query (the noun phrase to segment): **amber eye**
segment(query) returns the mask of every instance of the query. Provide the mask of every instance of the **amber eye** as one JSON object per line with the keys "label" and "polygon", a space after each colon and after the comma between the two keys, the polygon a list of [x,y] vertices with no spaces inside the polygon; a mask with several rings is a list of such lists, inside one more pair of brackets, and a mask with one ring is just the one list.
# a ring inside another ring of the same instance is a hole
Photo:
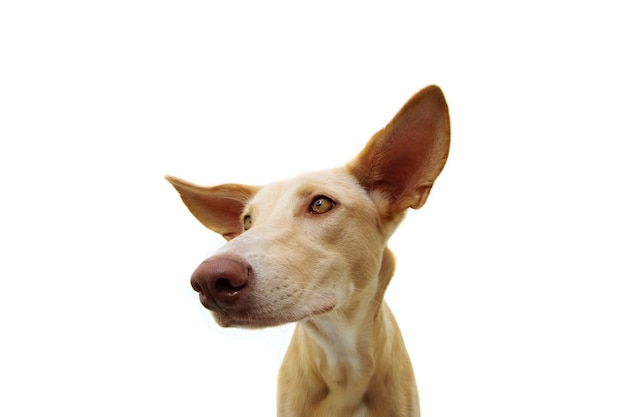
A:
{"label": "amber eye", "polygon": [[333,209],[336,203],[331,199],[327,197],[323,196],[319,196],[314,198],[310,206],[310,212],[314,214],[322,214],[326,213],[332,209]]}
{"label": "amber eye", "polygon": [[243,221],[244,231],[250,229],[252,225],[252,221],[251,216],[247,215],[245,215]]}

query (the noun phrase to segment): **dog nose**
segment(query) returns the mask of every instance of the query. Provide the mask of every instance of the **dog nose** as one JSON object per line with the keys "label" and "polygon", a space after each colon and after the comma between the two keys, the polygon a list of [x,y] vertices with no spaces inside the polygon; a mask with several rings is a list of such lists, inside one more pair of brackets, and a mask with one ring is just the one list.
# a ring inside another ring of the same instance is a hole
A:
{"label": "dog nose", "polygon": [[249,288],[253,278],[252,268],[245,261],[221,257],[207,259],[199,265],[192,275],[191,280],[191,285],[194,290],[199,293],[200,300],[205,307],[210,310],[215,310],[219,309],[223,310],[236,304],[242,296]]}

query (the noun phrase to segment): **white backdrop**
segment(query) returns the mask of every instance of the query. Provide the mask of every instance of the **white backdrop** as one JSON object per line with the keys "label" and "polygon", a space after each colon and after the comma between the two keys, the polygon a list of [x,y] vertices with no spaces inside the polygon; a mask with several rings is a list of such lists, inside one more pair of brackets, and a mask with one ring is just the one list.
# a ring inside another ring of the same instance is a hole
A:
{"label": "white backdrop", "polygon": [[452,149],[448,164],[424,208],[411,214],[391,241],[399,266],[386,298],[398,317],[415,367],[424,416],[626,416],[625,256],[625,65],[623,7],[609,1],[446,2],[318,2],[307,5],[285,2],[124,1],[8,1],[0,3],[0,415],[130,416],[134,415],[223,416],[274,416],[275,376],[292,327],[261,331],[221,330],[200,306],[187,281],[197,264],[222,243],[220,238],[202,227],[188,212],[162,176],[167,173],[207,185],[225,182],[265,183],[300,171],[343,165],[420,87],[439,83],[448,99],[452,123]]}

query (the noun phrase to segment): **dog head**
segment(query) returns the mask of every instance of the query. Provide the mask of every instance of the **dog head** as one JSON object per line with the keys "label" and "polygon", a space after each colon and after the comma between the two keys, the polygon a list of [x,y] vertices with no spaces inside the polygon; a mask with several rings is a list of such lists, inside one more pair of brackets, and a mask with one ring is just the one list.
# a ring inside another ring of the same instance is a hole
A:
{"label": "dog head", "polygon": [[381,297],[387,282],[379,281],[387,241],[409,208],[418,209],[425,203],[435,180],[445,165],[449,149],[450,129],[447,105],[439,87],[433,86],[424,89],[411,98],[386,127],[376,133],[361,152],[344,167],[305,174],[261,187],[236,184],[226,184],[205,188],[170,176],[166,178],[176,188],[187,207],[202,224],[223,236],[228,242],[196,269],[191,278],[192,287],[199,293],[202,304],[213,312],[219,325],[261,327],[303,320],[337,309],[349,314],[351,295],[358,292],[375,299],[377,293]]}

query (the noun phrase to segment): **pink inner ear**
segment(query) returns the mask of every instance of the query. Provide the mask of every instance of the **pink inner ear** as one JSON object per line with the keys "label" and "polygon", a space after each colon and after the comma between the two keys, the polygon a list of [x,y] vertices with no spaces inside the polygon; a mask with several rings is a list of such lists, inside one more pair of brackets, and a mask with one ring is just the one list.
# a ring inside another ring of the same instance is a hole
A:
{"label": "pink inner ear", "polygon": [[241,215],[245,207],[245,202],[239,200],[228,198],[218,198],[207,195],[200,195],[196,196],[188,196],[186,203],[189,209],[201,223],[212,230],[220,234],[229,240],[240,234],[243,230],[241,222]]}
{"label": "pink inner ear", "polygon": [[347,166],[366,189],[383,195],[389,210],[399,212],[411,207],[420,208],[426,200],[431,187],[445,164],[449,146],[449,120],[446,102],[439,88],[432,86],[419,92],[408,102],[385,128],[376,133],[360,154]]}
{"label": "pink inner ear", "polygon": [[185,204],[193,215],[206,227],[222,235],[228,240],[232,239],[242,232],[241,215],[246,205],[259,189],[258,187],[235,184],[225,184],[212,187],[203,187],[172,177],[167,177],[168,181],[176,188]]}

